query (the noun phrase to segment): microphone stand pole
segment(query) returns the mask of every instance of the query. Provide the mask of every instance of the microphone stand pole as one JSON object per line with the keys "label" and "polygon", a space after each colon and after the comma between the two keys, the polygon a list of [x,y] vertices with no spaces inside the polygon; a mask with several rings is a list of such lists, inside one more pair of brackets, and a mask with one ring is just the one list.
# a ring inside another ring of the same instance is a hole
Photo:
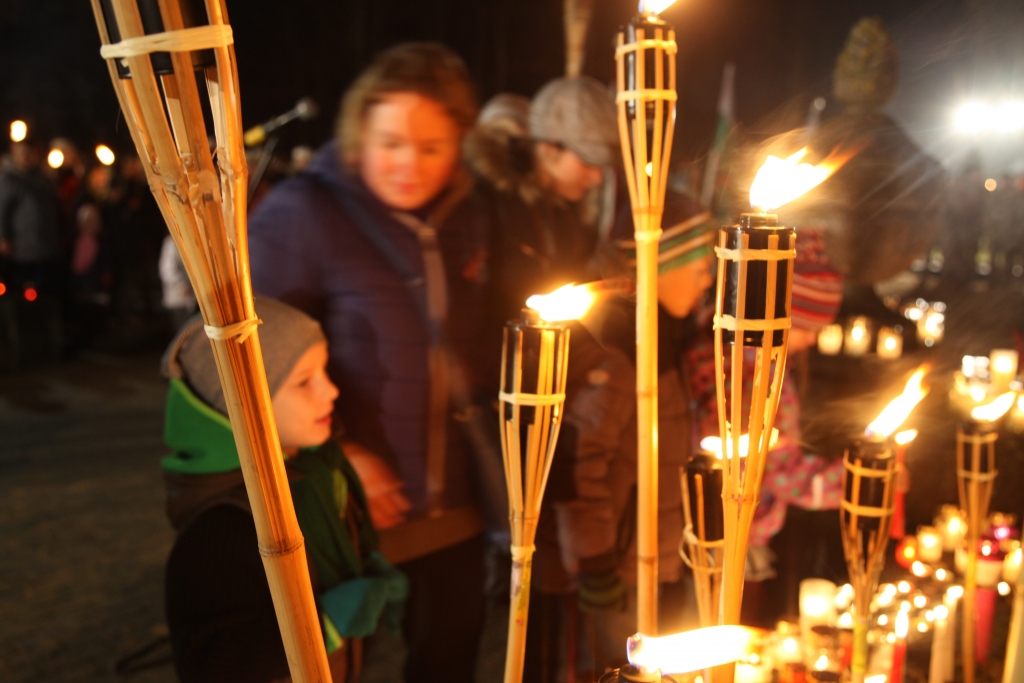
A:
{"label": "microphone stand pole", "polygon": [[250,176],[250,180],[248,189],[247,206],[251,206],[252,200],[265,172],[268,167],[280,137],[277,133],[273,133],[268,136],[266,141],[263,146],[258,164]]}

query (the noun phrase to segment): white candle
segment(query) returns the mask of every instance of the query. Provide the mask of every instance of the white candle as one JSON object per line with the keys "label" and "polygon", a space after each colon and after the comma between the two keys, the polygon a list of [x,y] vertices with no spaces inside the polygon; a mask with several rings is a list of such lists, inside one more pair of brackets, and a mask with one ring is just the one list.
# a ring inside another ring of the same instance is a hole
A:
{"label": "white candle", "polygon": [[1003,562],[1002,579],[1011,584],[1016,584],[1021,573],[1022,563],[1024,560],[1024,552],[1021,548],[1019,542],[1015,542],[1017,547],[1006,555]]}
{"label": "white candle", "polygon": [[836,585],[830,581],[823,579],[804,579],[800,584],[799,602],[800,614],[800,626],[802,634],[809,634],[812,627],[819,625],[834,626],[836,618],[836,605],[835,601],[837,589]]}
{"label": "white candle", "polygon": [[1016,378],[1018,367],[1018,352],[1014,350],[1002,349],[996,349],[991,352],[989,365],[991,376],[991,383],[995,391],[999,392],[1009,387],[1010,383]]}
{"label": "white candle", "polygon": [[942,302],[938,302],[931,307],[917,323],[917,327],[918,337],[920,341],[929,347],[942,340],[944,335],[944,303],[942,306],[942,311],[936,309],[937,304]]}
{"label": "white candle", "polygon": [[966,532],[966,525],[960,514],[960,511],[954,506],[943,506],[941,515],[936,525],[940,531],[943,541],[943,550],[947,552],[954,551],[960,544]]}
{"label": "white candle", "polygon": [[868,325],[868,319],[862,316],[858,316],[850,319],[846,333],[845,340],[845,353],[850,356],[858,357],[866,354],[870,347],[870,333]]}
{"label": "white candle", "polygon": [[897,359],[901,357],[903,345],[903,340],[902,335],[892,328],[887,327],[883,327],[878,331],[877,350],[877,354],[880,358],[887,359]]}
{"label": "white candle", "polygon": [[823,355],[838,355],[842,349],[843,339],[843,329],[841,325],[837,324],[829,324],[820,330],[817,341],[819,353]]}
{"label": "white candle", "polygon": [[1000,560],[979,555],[977,563],[976,576],[977,586],[985,588],[994,588],[999,583],[1004,563]]}
{"label": "white candle", "polygon": [[917,539],[917,552],[918,558],[924,562],[928,562],[933,563],[941,560],[943,552],[943,541],[941,536],[936,528],[929,526],[923,526],[918,528]]}
{"label": "white candle", "polygon": [[[950,607],[950,602],[947,598],[943,605],[937,606],[933,612],[935,617],[931,653],[929,675],[929,683],[947,683],[952,678],[947,678],[945,662],[946,650],[953,651],[954,647],[954,636],[955,630],[952,623],[954,618],[954,614]],[[955,601],[952,601],[952,610],[955,610]]]}

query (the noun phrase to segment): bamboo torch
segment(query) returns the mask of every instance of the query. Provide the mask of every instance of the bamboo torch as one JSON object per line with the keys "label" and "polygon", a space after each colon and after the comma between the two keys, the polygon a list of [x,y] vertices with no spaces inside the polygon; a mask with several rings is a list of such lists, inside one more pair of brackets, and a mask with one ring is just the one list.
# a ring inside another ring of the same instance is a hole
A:
{"label": "bamboo torch", "polygon": [[645,0],[640,3],[639,14],[618,32],[616,58],[618,120],[626,180],[633,214],[637,259],[637,422],[638,426],[637,605],[638,631],[650,634],[657,633],[658,560],[658,524],[657,295],[658,249],[676,111],[676,46],[674,29],[658,17],[658,13],[673,4],[674,0]]}
{"label": "bamboo torch", "polygon": [[995,445],[998,438],[997,423],[1013,406],[1015,395],[1012,391],[999,396],[990,403],[971,409],[970,418],[957,425],[957,476],[960,505],[965,512],[967,525],[966,539],[968,558],[964,584],[962,631],[962,656],[963,678],[965,683],[975,683],[975,612],[977,589],[977,571],[979,542],[988,511],[997,472],[995,464]]}
{"label": "bamboo torch", "polygon": [[693,573],[695,594],[701,626],[707,627],[718,624],[719,603],[722,574],[722,558],[724,539],[721,499],[722,483],[722,466],[721,459],[703,449],[684,467],[680,468],[680,473],[685,526],[680,543],[680,554]]}
{"label": "bamboo torch", "polygon": [[[232,33],[222,0],[92,0],[92,5],[112,81],[151,188],[191,279],[213,348],[253,514],[259,544],[293,681],[307,683],[330,681],[330,674],[309,576],[303,538],[296,521],[262,361],[249,274],[246,226],[246,168],[242,143],[239,93]],[[203,108],[208,108],[216,138],[216,154],[210,152]]]}
{"label": "bamboo torch", "polygon": [[523,675],[534,542],[544,492],[562,420],[568,359],[569,331],[563,321],[580,318],[593,303],[595,296],[588,287],[570,285],[548,295],[530,297],[520,319],[509,321],[505,326],[502,358],[500,432],[510,510],[512,564],[509,624],[504,682],[521,683]]}
{"label": "bamboo torch", "polygon": [[851,671],[853,683],[863,683],[867,667],[867,637],[870,606],[885,560],[885,552],[890,536],[894,506],[897,463],[891,437],[929,390],[922,383],[928,368],[924,365],[914,372],[901,394],[892,401],[867,428],[863,437],[856,440],[844,454],[843,497],[840,506],[841,529],[844,551],[854,592],[854,639]]}

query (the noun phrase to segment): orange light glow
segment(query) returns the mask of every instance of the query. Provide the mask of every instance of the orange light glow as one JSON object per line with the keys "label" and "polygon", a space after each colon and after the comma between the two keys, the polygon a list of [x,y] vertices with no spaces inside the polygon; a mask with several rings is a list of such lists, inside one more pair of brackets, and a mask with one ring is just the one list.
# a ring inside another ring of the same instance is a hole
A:
{"label": "orange light glow", "polygon": [[[723,450],[720,436],[710,436],[702,439],[700,443],[700,448],[705,451],[714,454],[718,460],[723,459]],[[747,457],[750,449],[749,444],[749,434],[740,435],[739,443],[740,457]],[[773,428],[771,434],[769,445],[769,450],[777,444],[779,435],[779,429]],[[728,439],[726,448],[731,458],[732,452],[732,440]]]}
{"label": "orange light glow", "polygon": [[542,319],[549,322],[565,321],[578,319],[584,315],[594,303],[596,296],[591,286],[568,284],[546,295],[534,295],[528,298],[526,305],[537,312]]}
{"label": "orange light glow", "polygon": [[917,369],[908,381],[901,395],[892,400],[874,421],[870,423],[865,432],[868,436],[887,438],[904,422],[916,406],[928,393],[930,388],[922,385],[923,379],[929,368],[926,364]]}
{"label": "orange light glow", "polygon": [[3,284],[5,283],[0,282],[0,296],[3,296],[6,292],[6,285]]}
{"label": "orange light glow", "polygon": [[901,431],[895,435],[894,440],[897,445],[904,446],[915,440],[918,435],[918,431],[915,429]]}
{"label": "orange light glow", "polygon": [[26,301],[30,302],[34,302],[38,297],[38,293],[36,289],[30,287],[24,290],[24,297]]}
{"label": "orange light glow", "polygon": [[776,209],[798,198],[823,182],[839,169],[852,157],[856,150],[843,153],[834,152],[817,165],[799,162],[809,153],[806,147],[784,159],[769,155],[757,173],[750,189],[750,204],[756,209],[766,212]]}
{"label": "orange light glow", "polygon": [[646,672],[661,672],[665,674],[679,674],[702,670],[736,661],[750,654],[758,633],[755,629],[739,626],[728,625],[708,627],[661,637],[653,637],[637,634],[630,638],[627,645],[627,658],[631,664]]}
{"label": "orange light glow", "polygon": [[1013,405],[1016,396],[1014,392],[1007,392],[996,398],[990,403],[976,407],[971,410],[971,419],[981,422],[994,422],[1003,416]]}

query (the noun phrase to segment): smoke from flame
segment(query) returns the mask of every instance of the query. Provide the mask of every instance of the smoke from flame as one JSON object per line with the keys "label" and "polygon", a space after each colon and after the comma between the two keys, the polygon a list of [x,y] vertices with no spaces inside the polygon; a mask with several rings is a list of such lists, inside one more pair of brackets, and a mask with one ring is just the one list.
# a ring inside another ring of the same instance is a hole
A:
{"label": "smoke from flame", "polygon": [[971,410],[971,419],[981,422],[994,422],[1003,416],[1013,405],[1015,397],[1015,392],[1007,392],[997,397],[990,403],[976,407]]}
{"label": "smoke from flame", "polygon": [[857,150],[848,150],[842,153],[834,151],[819,164],[800,163],[809,150],[805,147],[787,158],[783,159],[770,155],[758,171],[750,189],[750,203],[753,208],[766,212],[776,209],[798,198],[823,182],[839,169],[855,154]]}
{"label": "smoke from flame", "polygon": [[892,400],[874,421],[870,423],[865,432],[866,435],[887,438],[904,422],[916,406],[928,393],[930,388],[922,385],[923,379],[929,368],[926,364],[917,369],[908,381],[901,395]]}
{"label": "smoke from flame", "polygon": [[526,305],[537,312],[544,321],[551,322],[574,320],[584,316],[596,299],[592,286],[568,284],[546,295],[534,295],[528,298]]}

